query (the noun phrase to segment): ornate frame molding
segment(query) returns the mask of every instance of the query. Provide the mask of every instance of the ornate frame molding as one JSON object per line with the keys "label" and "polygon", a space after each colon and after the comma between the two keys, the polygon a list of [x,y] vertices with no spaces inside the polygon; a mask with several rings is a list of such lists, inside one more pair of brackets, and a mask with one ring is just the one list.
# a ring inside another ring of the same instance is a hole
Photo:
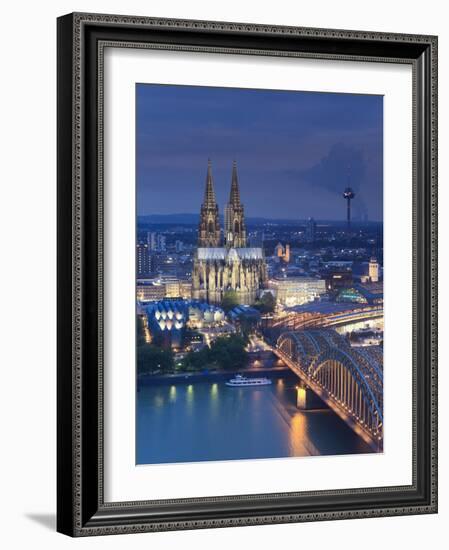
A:
{"label": "ornate frame molding", "polygon": [[[437,512],[437,38],[433,36],[276,26],[77,13],[58,19],[58,425],[58,531],[75,536],[80,536],[277,523],[428,513]],[[146,48],[233,54],[285,56],[395,63],[410,63],[413,67],[414,144],[413,161],[414,214],[413,227],[414,251],[413,386],[414,398],[418,397],[418,383],[425,381],[425,405],[415,399],[413,435],[414,448],[413,483],[410,487],[393,487],[187,499],[114,503],[103,503],[103,342],[102,337],[103,313],[103,110],[103,53],[106,46],[126,48]],[[260,513],[255,501],[272,504],[295,498],[296,512]],[[205,509],[210,505],[221,504],[226,513],[211,516],[192,509],[195,504]],[[95,430],[87,429],[83,420],[88,413],[97,415]],[[172,515],[152,514],[154,506],[173,506]],[[86,312],[88,300],[96,300],[96,319]],[[328,504],[339,503],[334,511],[319,510],[324,498]],[[176,42],[180,32],[198,43]],[[86,232],[95,238],[95,246],[86,245]],[[137,40],[129,39],[136,29],[140,32]],[[418,311],[425,312],[425,320],[418,319]],[[162,32],[155,41],[151,31]],[[94,373],[87,371],[87,365],[95,365]],[[96,121],[88,120],[92,112],[96,112]],[[425,466],[417,452],[425,453]],[[96,324],[93,338],[88,329]],[[379,493],[385,494],[385,503],[379,499]],[[65,133],[68,126],[72,129],[70,137]],[[247,40],[250,47],[241,46]],[[149,35],[144,41],[142,32]]]}

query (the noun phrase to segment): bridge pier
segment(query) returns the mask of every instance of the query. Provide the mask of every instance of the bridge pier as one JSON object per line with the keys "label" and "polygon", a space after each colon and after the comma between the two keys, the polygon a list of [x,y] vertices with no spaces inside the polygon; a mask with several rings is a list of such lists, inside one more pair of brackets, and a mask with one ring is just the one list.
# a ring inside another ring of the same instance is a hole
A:
{"label": "bridge pier", "polygon": [[308,387],[302,382],[297,386],[297,408],[300,410],[312,410],[328,408],[324,402]]}
{"label": "bridge pier", "polygon": [[323,407],[312,402],[313,393],[345,422],[376,451],[382,450],[383,434],[383,401],[382,397],[383,381],[383,354],[376,348],[372,354],[362,353],[348,346],[343,337],[333,331],[322,329],[318,331],[308,331],[288,332],[280,336],[273,351],[301,380],[301,386],[296,387],[297,408],[301,410],[309,410]]}

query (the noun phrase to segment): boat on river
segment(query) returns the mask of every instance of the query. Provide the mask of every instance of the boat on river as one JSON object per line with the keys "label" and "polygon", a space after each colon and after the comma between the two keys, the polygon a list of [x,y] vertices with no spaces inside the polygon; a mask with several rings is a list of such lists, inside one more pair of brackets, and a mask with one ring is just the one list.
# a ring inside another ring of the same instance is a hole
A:
{"label": "boat on river", "polygon": [[232,379],[226,382],[226,385],[230,387],[239,387],[256,386],[260,386],[269,385],[273,382],[271,380],[265,377],[259,378],[248,378],[244,376],[238,374]]}

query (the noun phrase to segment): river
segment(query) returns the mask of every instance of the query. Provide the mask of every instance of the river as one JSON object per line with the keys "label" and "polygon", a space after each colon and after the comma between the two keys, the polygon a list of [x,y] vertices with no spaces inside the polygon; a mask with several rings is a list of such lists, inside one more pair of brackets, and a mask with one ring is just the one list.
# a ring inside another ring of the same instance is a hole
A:
{"label": "river", "polygon": [[326,409],[302,412],[295,407],[297,378],[288,374],[274,379],[271,386],[241,388],[227,387],[223,381],[203,381],[190,383],[146,384],[141,385],[137,394],[137,464],[147,464],[240,459],[273,458],[297,456],[351,454],[373,452],[371,448],[344,423],[333,411]]}

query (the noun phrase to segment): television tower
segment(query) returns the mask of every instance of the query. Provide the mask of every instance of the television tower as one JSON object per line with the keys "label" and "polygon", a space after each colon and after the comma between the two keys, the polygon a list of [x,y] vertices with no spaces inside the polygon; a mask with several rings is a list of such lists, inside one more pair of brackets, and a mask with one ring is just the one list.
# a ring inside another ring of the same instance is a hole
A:
{"label": "television tower", "polygon": [[351,223],[351,200],[355,197],[355,193],[351,187],[346,187],[343,193],[343,197],[346,199],[347,203],[347,225],[348,229],[350,229]]}
{"label": "television tower", "polygon": [[[343,197],[346,199],[347,203],[347,229],[349,230],[351,226],[351,200],[355,197],[355,193],[352,188],[348,185],[345,189],[343,193]],[[348,169],[348,184],[350,183],[351,175],[351,167],[349,164]]]}

